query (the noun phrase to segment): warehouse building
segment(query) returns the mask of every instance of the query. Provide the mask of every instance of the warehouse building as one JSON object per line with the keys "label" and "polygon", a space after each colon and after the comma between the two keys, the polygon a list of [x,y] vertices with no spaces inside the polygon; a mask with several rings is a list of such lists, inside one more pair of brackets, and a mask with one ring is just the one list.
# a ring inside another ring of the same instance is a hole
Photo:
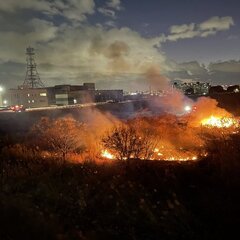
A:
{"label": "warehouse building", "polygon": [[6,91],[3,96],[3,102],[8,106],[18,105],[22,105],[26,108],[35,108],[53,106],[57,105],[58,106],[70,105],[79,104],[83,104],[97,102],[105,102],[107,101],[118,102],[123,100],[123,90],[95,90],[95,83],[83,83],[83,85],[57,85],[52,87],[40,88],[28,88],[20,87],[17,89],[10,89]]}
{"label": "warehouse building", "polygon": [[21,88],[17,88],[19,89],[12,89],[6,90],[3,94],[3,101],[4,105],[10,106],[17,105],[22,105],[27,108],[31,108],[44,107],[49,106],[48,95],[48,90],[45,88],[32,88],[30,89],[26,88],[27,89]]}
{"label": "warehouse building", "polygon": [[52,105],[68,105],[79,104],[90,103],[95,101],[95,84],[93,83],[85,83],[82,85],[57,85],[53,87],[48,88],[49,96],[49,103]]}

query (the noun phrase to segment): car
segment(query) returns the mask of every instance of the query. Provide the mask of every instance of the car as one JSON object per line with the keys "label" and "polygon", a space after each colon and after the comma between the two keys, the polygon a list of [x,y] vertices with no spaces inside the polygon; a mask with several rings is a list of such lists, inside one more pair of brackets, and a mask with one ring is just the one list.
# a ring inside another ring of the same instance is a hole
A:
{"label": "car", "polygon": [[25,109],[23,105],[15,105],[10,107],[12,111],[17,112],[21,112],[25,111]]}

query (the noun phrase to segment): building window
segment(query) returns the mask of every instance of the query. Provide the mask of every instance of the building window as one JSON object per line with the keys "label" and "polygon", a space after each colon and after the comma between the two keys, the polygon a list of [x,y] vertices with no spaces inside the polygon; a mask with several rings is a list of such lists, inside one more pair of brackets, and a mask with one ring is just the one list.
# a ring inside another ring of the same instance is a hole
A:
{"label": "building window", "polygon": [[30,94],[28,92],[27,96],[30,97]]}
{"label": "building window", "polygon": [[45,97],[47,96],[47,93],[40,93],[40,96]]}
{"label": "building window", "polygon": [[32,100],[32,104],[33,103],[36,101]]}
{"label": "building window", "polygon": [[28,103],[31,103],[30,99],[29,101],[28,99]]}

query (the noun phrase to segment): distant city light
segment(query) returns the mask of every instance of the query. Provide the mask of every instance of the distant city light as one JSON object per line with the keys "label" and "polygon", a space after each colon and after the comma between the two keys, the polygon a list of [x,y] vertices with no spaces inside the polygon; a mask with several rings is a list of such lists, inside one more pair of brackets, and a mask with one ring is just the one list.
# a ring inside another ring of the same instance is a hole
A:
{"label": "distant city light", "polygon": [[0,86],[0,92],[2,92],[4,90],[2,86]]}
{"label": "distant city light", "polygon": [[233,91],[236,93],[240,92],[239,91],[239,89],[237,88]]}

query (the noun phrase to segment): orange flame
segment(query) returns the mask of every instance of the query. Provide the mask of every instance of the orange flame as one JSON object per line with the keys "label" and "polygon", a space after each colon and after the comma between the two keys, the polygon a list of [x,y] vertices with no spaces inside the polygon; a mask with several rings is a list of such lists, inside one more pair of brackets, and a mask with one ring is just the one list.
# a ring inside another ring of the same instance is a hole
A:
{"label": "orange flame", "polygon": [[[152,151],[156,154],[152,157],[152,160],[158,160],[173,161],[183,161],[196,160],[199,158],[195,155],[192,154],[194,153],[182,154],[179,152],[173,153],[175,152],[169,151],[168,151],[164,153],[160,152],[159,148],[156,148]],[[163,149],[163,146],[162,147]]]}
{"label": "orange flame", "polygon": [[101,155],[102,157],[107,159],[111,159],[112,160],[117,158],[109,152],[109,151],[105,149],[106,150],[102,150]]}
{"label": "orange flame", "polygon": [[203,119],[201,122],[202,125],[205,126],[210,127],[225,128],[236,127],[238,126],[238,122],[234,118],[226,117],[221,117],[211,116],[211,117]]}

